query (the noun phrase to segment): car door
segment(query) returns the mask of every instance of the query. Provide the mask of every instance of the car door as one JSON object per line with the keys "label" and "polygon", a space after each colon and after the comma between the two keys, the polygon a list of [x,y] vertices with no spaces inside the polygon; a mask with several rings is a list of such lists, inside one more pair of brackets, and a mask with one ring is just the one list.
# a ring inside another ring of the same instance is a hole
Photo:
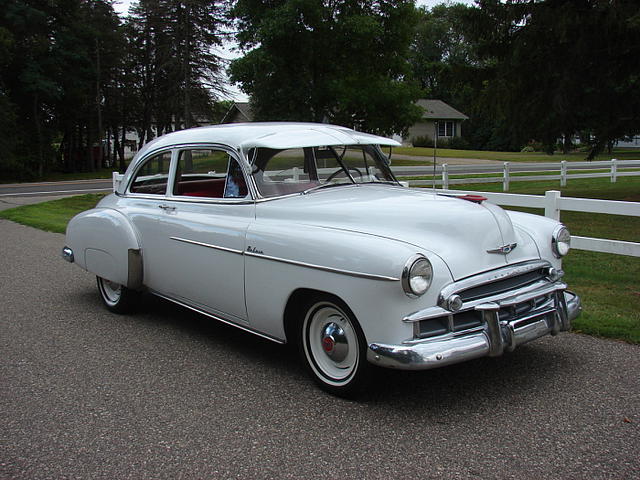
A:
{"label": "car door", "polygon": [[143,266],[143,283],[155,291],[165,275],[166,271],[162,260],[164,245],[160,221],[162,212],[160,206],[164,204],[170,179],[170,168],[172,157],[172,150],[165,150],[151,155],[143,161],[138,169],[134,174],[126,193],[126,198],[121,202],[122,211],[133,224],[138,234],[142,252]]}
{"label": "car door", "polygon": [[153,252],[157,262],[161,263],[164,271],[162,275],[153,279],[153,288],[159,293],[234,321],[247,321],[244,293],[244,255],[246,231],[255,217],[254,203],[249,195],[241,167],[233,153],[222,148],[187,148],[174,151],[175,172],[172,183],[164,202],[157,208],[160,212],[158,228],[160,238],[155,240],[162,246],[160,252]]}

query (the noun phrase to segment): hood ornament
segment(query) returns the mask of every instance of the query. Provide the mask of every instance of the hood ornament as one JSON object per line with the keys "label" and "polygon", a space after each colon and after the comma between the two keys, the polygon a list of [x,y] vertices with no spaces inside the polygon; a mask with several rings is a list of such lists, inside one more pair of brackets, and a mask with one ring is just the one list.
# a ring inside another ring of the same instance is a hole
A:
{"label": "hood ornament", "polygon": [[517,247],[517,243],[511,243],[513,244],[508,244],[491,250],[487,250],[487,254],[488,253],[505,254],[504,255],[508,254],[512,251]]}

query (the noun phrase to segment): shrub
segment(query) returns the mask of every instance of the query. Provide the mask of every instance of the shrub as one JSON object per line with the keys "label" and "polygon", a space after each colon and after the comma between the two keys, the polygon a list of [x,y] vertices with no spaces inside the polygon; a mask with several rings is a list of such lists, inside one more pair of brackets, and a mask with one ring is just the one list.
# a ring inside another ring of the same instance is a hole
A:
{"label": "shrub", "polygon": [[469,148],[469,142],[465,139],[461,137],[450,137],[452,138],[448,139],[448,144],[449,148],[453,149],[464,150],[468,150]]}
{"label": "shrub", "polygon": [[414,147],[428,147],[432,148],[434,145],[433,139],[428,135],[424,135],[426,136],[420,136],[412,138],[411,142]]}

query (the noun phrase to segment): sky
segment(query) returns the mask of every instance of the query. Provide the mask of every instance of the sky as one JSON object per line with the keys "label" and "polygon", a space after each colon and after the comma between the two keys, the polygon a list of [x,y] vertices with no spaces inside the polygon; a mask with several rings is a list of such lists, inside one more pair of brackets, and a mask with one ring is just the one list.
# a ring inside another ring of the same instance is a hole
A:
{"label": "sky", "polygon": [[[133,0],[117,0],[115,5],[114,5],[117,12],[122,15],[127,13],[129,6]],[[417,6],[423,6],[432,7],[437,4],[444,3],[445,0],[417,0],[416,3]],[[456,3],[464,3],[470,5],[474,4],[473,0],[456,0],[455,4]]]}
{"label": "sky", "polygon": [[[232,59],[236,58],[241,54],[233,49],[234,44],[230,44],[218,50],[217,54],[226,59]],[[238,101],[246,101],[248,100],[247,96],[236,87],[230,84],[227,99]],[[134,0],[117,0],[114,4],[114,8],[118,14],[122,16],[126,15],[130,6]],[[444,0],[416,0],[416,6],[425,6],[430,8],[441,3],[449,3]],[[474,0],[456,0],[450,3],[462,3],[470,5],[474,4]]]}

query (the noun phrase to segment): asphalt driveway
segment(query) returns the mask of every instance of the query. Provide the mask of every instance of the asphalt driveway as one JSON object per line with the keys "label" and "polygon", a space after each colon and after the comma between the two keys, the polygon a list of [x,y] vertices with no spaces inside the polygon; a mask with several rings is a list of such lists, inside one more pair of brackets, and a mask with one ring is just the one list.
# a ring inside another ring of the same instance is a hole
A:
{"label": "asphalt driveway", "polygon": [[288,349],[215,322],[155,298],[146,298],[138,315],[120,316],[107,312],[99,302],[93,276],[59,258],[64,236],[46,233],[0,219],[0,478],[287,478],[324,479],[401,477],[406,478],[628,479],[640,477],[640,347],[573,334],[542,339],[501,358],[479,360],[439,370],[415,373],[379,371],[369,397],[357,402],[338,399],[320,392],[306,377],[295,356]]}

